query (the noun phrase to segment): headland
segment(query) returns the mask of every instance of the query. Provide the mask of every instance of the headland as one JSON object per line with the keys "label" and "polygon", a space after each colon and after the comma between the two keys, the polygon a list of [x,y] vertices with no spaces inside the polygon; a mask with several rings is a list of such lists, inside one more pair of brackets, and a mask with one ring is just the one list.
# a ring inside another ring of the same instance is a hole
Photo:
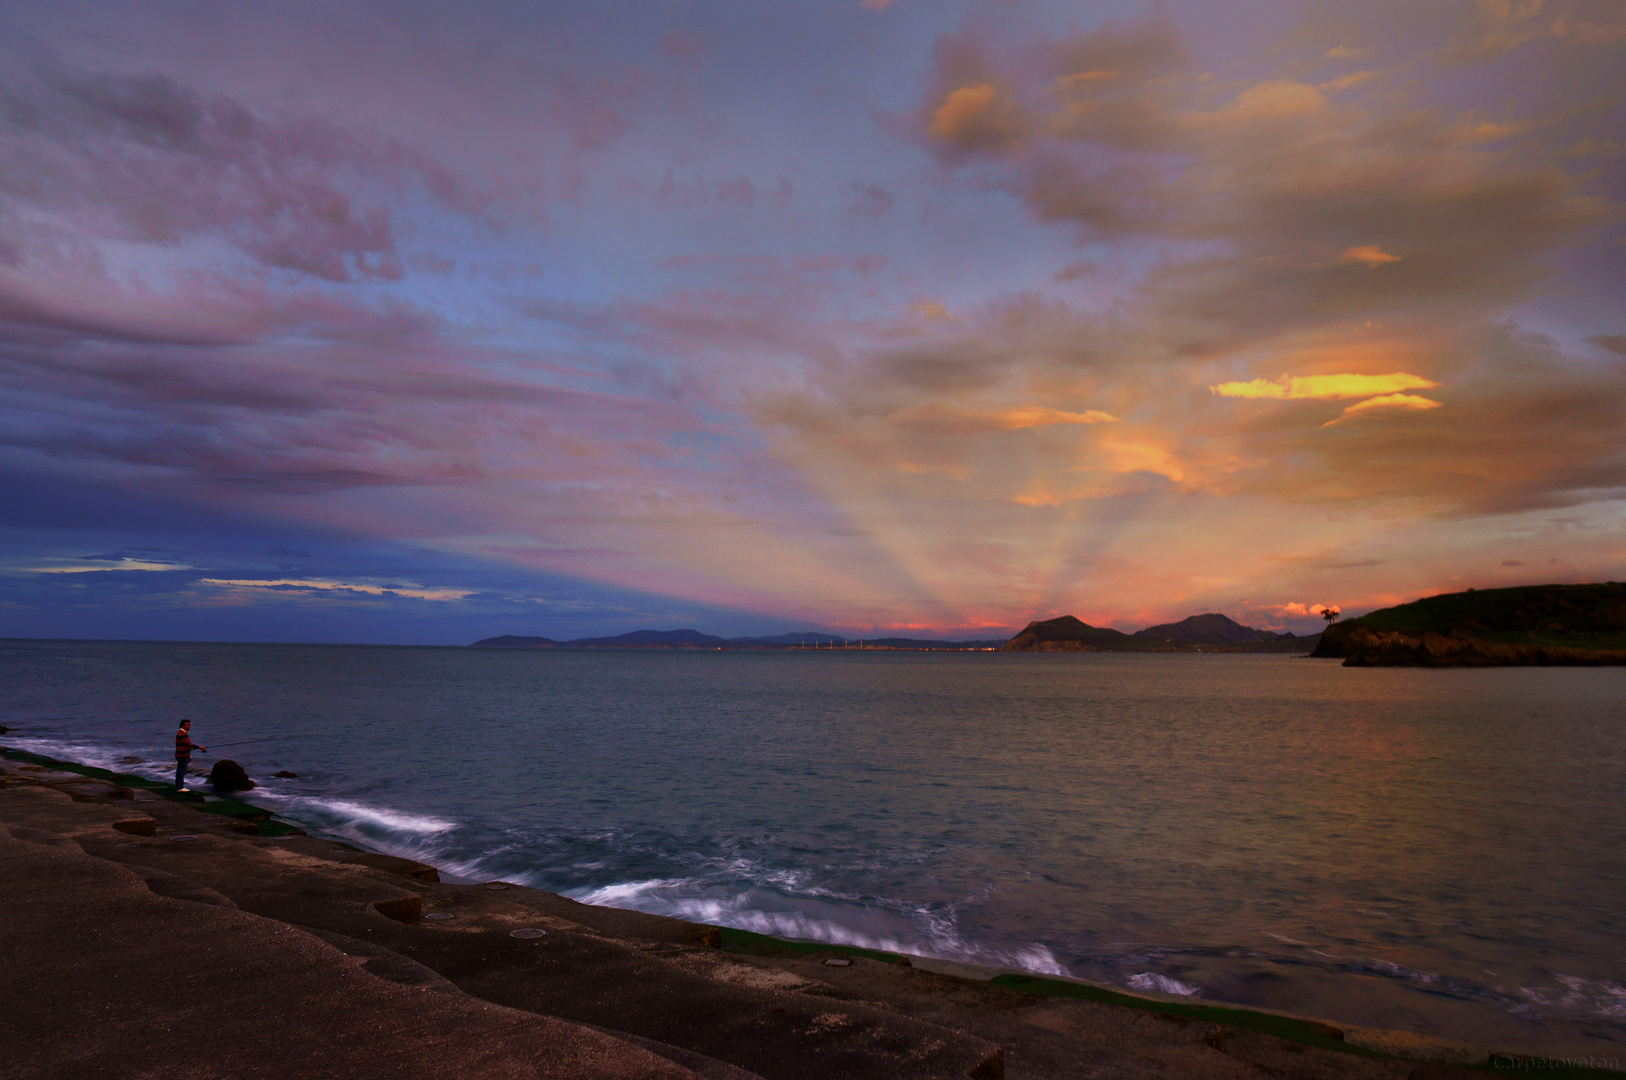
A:
{"label": "headland", "polygon": [[1598,666],[1626,664],[1626,583],[1611,582],[1598,584],[1539,585],[1438,594],[1330,625],[1311,656],[1343,659],[1345,666],[1487,667],[1492,666]]}

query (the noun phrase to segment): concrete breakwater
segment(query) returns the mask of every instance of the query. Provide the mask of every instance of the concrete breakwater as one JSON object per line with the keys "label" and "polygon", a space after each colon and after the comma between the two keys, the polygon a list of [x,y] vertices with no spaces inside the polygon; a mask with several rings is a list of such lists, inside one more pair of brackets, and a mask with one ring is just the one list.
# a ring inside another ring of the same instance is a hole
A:
{"label": "concrete breakwater", "polygon": [[1440,1061],[1513,1075],[1606,1075],[1539,1065],[1528,1072],[1495,1068],[1494,1049],[1152,995],[1131,995],[1089,984],[756,935],[630,911],[594,907],[506,882],[445,882],[434,868],[299,834],[272,821],[246,821],[113,774],[11,752],[0,765],[0,990],[11,1004],[0,1022],[8,1067],[30,1076],[146,1075],[329,1076],[483,1075],[814,1080],[818,1078],[1037,1077],[1326,1076],[1392,1078],[1457,1075]]}

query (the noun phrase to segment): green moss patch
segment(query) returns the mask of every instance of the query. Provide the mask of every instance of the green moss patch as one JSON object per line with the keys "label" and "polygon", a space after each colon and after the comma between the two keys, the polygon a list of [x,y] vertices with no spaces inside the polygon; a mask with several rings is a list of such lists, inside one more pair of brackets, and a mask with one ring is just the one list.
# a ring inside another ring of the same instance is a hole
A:
{"label": "green moss patch", "polygon": [[231,818],[237,821],[256,825],[260,836],[272,837],[302,832],[297,826],[277,819],[267,810],[225,796],[197,803],[198,796],[180,792],[172,784],[130,774],[122,774],[96,767],[13,749],[0,749],[6,758],[107,782],[119,786],[146,791],[172,800],[191,804],[201,812]]}

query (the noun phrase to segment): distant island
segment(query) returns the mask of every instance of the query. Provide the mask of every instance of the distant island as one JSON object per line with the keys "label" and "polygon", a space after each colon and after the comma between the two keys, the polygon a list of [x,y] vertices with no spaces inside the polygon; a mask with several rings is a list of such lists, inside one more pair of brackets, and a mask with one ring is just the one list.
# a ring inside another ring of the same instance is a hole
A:
{"label": "distant island", "polygon": [[1110,628],[1094,627],[1070,615],[1030,623],[1026,628],[1001,646],[1002,651],[1079,652],[1202,652],[1307,653],[1318,640],[1318,634],[1305,637],[1247,627],[1219,613],[1204,613],[1177,622],[1157,625],[1129,634]]}
{"label": "distant island", "polygon": [[1428,597],[1330,625],[1311,656],[1343,659],[1345,666],[1477,667],[1530,665],[1589,666],[1626,664],[1626,583],[1612,582],[1599,584],[1541,585],[1466,591]]}
{"label": "distant island", "polygon": [[800,632],[769,636],[726,638],[708,635],[689,628],[669,631],[640,630],[609,637],[590,637],[560,641],[544,637],[505,635],[476,641],[471,647],[527,649],[614,649],[627,648],[662,649],[845,650],[974,651],[994,650],[1004,644],[1004,639],[972,640],[959,641],[894,637],[855,639],[812,632]]}
{"label": "distant island", "polygon": [[945,640],[890,637],[856,639],[809,631],[768,636],[724,638],[689,629],[664,631],[640,630],[614,636],[557,640],[545,637],[508,634],[476,641],[471,647],[522,649],[678,649],[985,651],[1104,651],[1308,652],[1318,639],[1245,627],[1221,614],[1209,613],[1127,634],[1113,629],[1092,627],[1069,615],[1033,623],[1010,639]]}

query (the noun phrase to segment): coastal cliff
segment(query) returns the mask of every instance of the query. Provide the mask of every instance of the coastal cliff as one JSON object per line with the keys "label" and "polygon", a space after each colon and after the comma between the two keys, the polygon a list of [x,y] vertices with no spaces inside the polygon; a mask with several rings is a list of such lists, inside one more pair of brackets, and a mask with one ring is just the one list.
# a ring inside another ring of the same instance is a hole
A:
{"label": "coastal cliff", "polygon": [[1483,667],[1492,666],[1601,666],[1626,664],[1626,584],[1612,582],[1593,585],[1544,585],[1444,594],[1377,611],[1328,627],[1311,656],[1343,659],[1345,666]]}

